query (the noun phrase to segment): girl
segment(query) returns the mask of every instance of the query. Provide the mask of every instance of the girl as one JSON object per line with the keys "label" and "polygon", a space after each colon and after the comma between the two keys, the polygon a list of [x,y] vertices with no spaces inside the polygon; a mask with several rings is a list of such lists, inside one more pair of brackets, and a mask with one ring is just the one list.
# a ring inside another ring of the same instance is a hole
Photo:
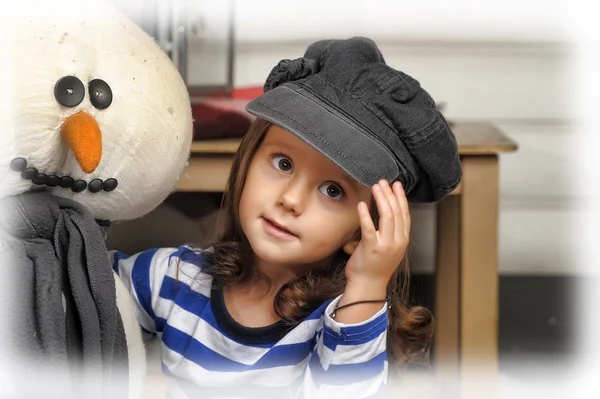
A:
{"label": "girl", "polygon": [[130,289],[138,306],[138,319],[143,329],[161,336],[163,371],[174,378],[169,390],[172,397],[314,398],[329,395],[352,398],[381,397],[387,382],[388,364],[400,365],[427,359],[433,328],[432,315],[425,309],[408,307],[409,269],[403,260],[409,240],[410,222],[408,200],[436,201],[457,186],[461,176],[453,134],[428,94],[412,78],[387,66],[375,44],[366,38],[318,42],[310,46],[302,59],[281,61],[266,81],[264,94],[248,104],[247,110],[257,116],[236,153],[223,202],[224,234],[205,249],[187,246],[149,250],[130,257],[115,252],[115,269]]}

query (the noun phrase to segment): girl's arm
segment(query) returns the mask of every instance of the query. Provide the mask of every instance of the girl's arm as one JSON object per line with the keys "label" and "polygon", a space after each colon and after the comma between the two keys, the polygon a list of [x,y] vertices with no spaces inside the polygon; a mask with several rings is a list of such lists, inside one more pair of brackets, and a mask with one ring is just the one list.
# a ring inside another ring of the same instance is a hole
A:
{"label": "girl's arm", "polygon": [[[382,397],[387,380],[387,371],[388,361],[386,349],[386,342],[388,321],[387,304],[378,303],[374,305],[378,308],[369,315],[367,319],[355,324],[347,324],[333,319],[330,313],[341,303],[341,299],[337,298],[327,307],[323,316],[323,327],[317,336],[317,343],[310,359],[299,396],[303,398],[353,398],[353,399]],[[358,310],[363,305],[356,305],[340,310],[336,316],[337,320],[343,311],[350,315],[351,311],[362,312],[366,309]]]}
{"label": "girl's arm", "polygon": [[[362,398],[382,396],[383,388],[387,382],[387,366],[386,335],[388,323],[387,303],[362,303],[367,300],[385,300],[388,282],[404,256],[409,242],[410,217],[407,199],[401,184],[397,181],[392,187],[384,179],[371,188],[380,217],[377,230],[365,202],[358,204],[362,240],[354,244],[346,269],[347,284],[343,295],[329,305],[324,316],[324,326],[308,366],[302,393],[304,397],[335,397]],[[337,306],[350,305],[336,312],[334,321],[331,315]]]}
{"label": "girl's arm", "polygon": [[198,255],[190,251],[186,245],[178,248],[157,248],[148,250],[129,256],[119,251],[109,251],[114,270],[133,297],[138,322],[145,331],[152,333],[162,332],[167,318],[173,308],[176,284],[177,281],[181,282],[185,288],[188,281],[200,272],[199,266],[194,257]]}

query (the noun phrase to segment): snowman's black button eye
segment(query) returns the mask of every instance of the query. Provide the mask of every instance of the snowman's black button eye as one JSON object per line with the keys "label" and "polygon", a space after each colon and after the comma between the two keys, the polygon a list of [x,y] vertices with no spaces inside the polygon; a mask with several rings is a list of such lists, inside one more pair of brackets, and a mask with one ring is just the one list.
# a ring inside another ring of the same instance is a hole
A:
{"label": "snowman's black button eye", "polygon": [[90,81],[88,85],[88,91],[90,96],[90,100],[93,106],[98,109],[104,109],[110,106],[112,99],[112,91],[109,85],[104,81],[100,79],[95,79]]}
{"label": "snowman's black button eye", "polygon": [[54,88],[54,94],[57,101],[61,104],[68,107],[74,107],[81,103],[85,95],[85,88],[83,83],[75,76],[64,76],[57,81]]}

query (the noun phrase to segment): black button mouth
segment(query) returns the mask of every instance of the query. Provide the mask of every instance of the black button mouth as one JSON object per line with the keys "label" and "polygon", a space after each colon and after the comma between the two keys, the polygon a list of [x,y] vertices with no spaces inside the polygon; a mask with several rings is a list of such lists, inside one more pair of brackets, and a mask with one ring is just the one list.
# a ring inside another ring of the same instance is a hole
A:
{"label": "black button mouth", "polygon": [[81,179],[76,180],[70,176],[61,176],[56,174],[39,172],[37,168],[29,166],[25,158],[19,157],[13,159],[10,163],[10,167],[13,171],[21,173],[21,177],[26,180],[31,180],[35,185],[53,187],[59,187],[67,189],[77,193],[87,190],[92,193],[97,193],[103,191],[110,192],[116,189],[118,185],[117,179],[113,178],[109,178],[104,181],[100,179],[96,178],[88,182]]}

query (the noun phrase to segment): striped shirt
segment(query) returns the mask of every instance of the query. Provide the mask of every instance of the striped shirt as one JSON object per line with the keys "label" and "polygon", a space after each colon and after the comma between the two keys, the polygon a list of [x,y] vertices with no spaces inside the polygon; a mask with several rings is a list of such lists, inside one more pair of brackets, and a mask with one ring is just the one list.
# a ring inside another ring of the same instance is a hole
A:
{"label": "striped shirt", "polygon": [[358,324],[347,325],[335,321],[329,316],[341,297],[327,301],[300,323],[290,327],[281,322],[266,327],[248,328],[235,322],[225,307],[221,289],[212,286],[212,277],[202,272],[204,258],[200,250],[189,251],[190,247],[152,249],[130,256],[118,251],[111,251],[114,268],[134,298],[138,321],[144,330],[157,334],[161,341],[162,370],[170,377],[169,398],[311,398],[328,397],[357,398],[382,397],[387,381],[387,356],[386,347],[387,311],[386,306],[368,320]]}

